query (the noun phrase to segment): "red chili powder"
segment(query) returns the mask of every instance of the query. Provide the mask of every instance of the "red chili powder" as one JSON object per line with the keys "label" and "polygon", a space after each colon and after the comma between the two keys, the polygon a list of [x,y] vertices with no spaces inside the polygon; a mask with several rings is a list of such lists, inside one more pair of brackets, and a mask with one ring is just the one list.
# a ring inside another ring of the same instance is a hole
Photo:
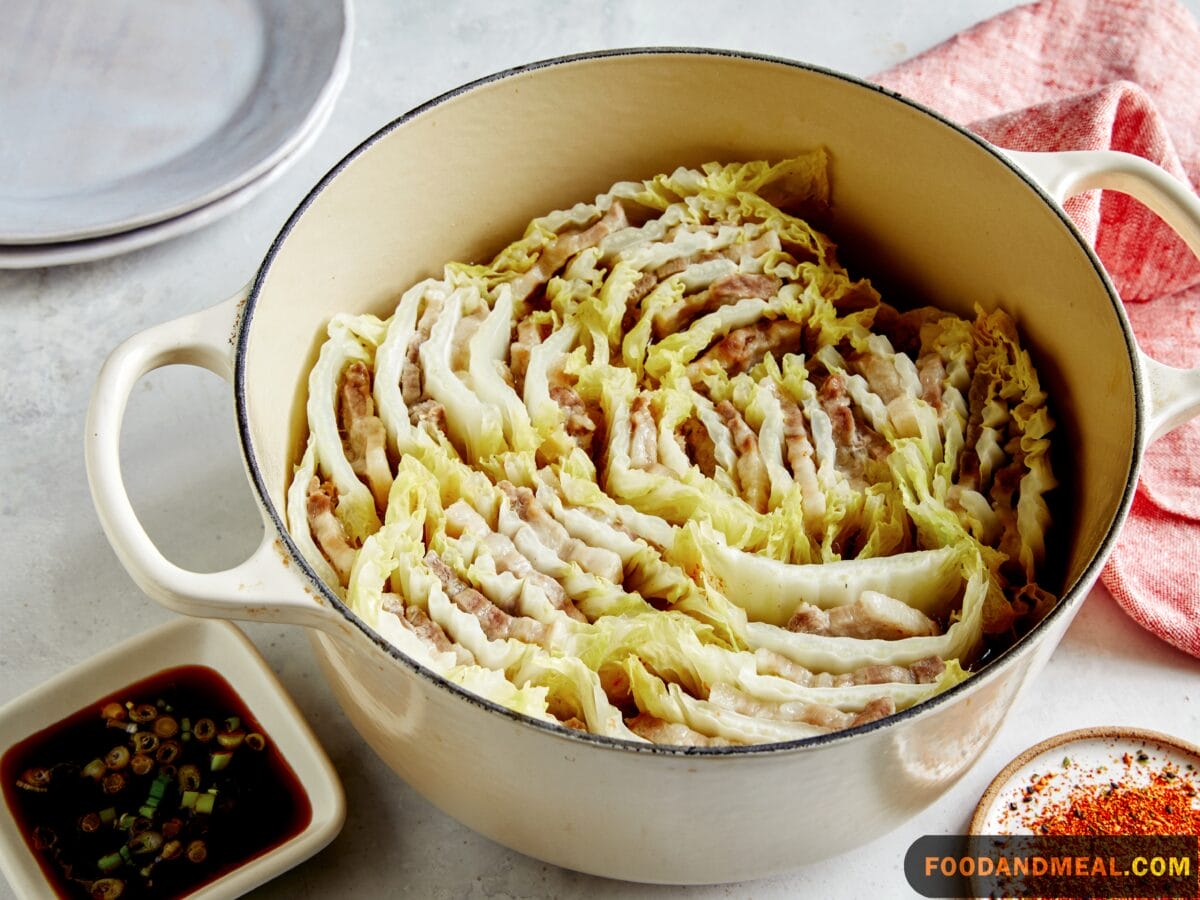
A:
{"label": "red chili powder", "polygon": [[1036,833],[1058,835],[1178,835],[1200,834],[1200,811],[1192,805],[1198,791],[1192,782],[1180,778],[1178,772],[1169,767],[1153,773],[1146,785],[1122,785],[1112,781],[1107,785],[1080,785],[1073,788],[1064,801],[1051,803],[1030,825]]}

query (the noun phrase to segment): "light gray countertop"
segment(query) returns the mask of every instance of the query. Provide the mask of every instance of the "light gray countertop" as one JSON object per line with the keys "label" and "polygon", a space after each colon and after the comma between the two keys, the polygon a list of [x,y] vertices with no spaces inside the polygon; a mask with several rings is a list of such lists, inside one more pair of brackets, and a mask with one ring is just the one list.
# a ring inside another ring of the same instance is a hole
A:
{"label": "light gray countertop", "polygon": [[[541,58],[600,48],[659,45],[723,47],[794,58],[864,76],[885,68],[1012,4],[1003,0],[895,3],[888,0],[846,0],[836,3],[581,3],[358,0],[351,73],[326,130],[303,159],[246,207],[193,234],[116,259],[62,268],[0,272],[0,330],[11,347],[0,370],[3,427],[0,433],[0,571],[6,573],[0,601],[0,704],[106,647],[173,615],[140,594],[111,550],[93,512],[84,469],[81,437],[90,390],[104,357],[126,336],[229,297],[248,281],[288,213],[327,169],[376,128],[425,100],[482,75]],[[321,855],[256,891],[255,897],[580,897],[584,896],[817,897],[910,896],[901,870],[906,849],[921,834],[961,832],[987,781],[1018,751],[1050,735],[1075,727],[1115,724],[1146,727],[1195,739],[1200,733],[1200,663],[1140,630],[1101,588],[1086,603],[1051,662],[1021,699],[981,761],[945,796],[906,826],[854,852],[767,881],[703,888],[645,887],[595,879],[525,858],[468,831],[431,806],[385,767],[354,731],[325,686],[301,629],[254,624],[244,627],[306,714],[345,782],[349,814],[341,834]],[[213,571],[239,563],[256,545],[262,529],[241,464],[229,386],[196,368],[172,368],[152,373],[133,392],[123,432],[123,462],[129,490],[148,530],[170,558],[187,567]],[[838,810],[797,810],[796,815],[838,816]],[[1200,0],[1188,0],[1189,9],[1200,15]],[[0,898],[13,896],[0,882]]]}

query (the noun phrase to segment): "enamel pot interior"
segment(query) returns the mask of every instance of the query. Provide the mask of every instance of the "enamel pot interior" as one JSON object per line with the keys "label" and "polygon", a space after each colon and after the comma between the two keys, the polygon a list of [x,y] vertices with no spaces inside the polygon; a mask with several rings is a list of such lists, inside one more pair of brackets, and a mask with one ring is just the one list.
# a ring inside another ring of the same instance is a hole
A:
{"label": "enamel pot interior", "polygon": [[[986,746],[1022,683],[1049,655],[1094,579],[1128,503],[1138,447],[1138,388],[1128,329],[1105,275],[1058,208],[990,147],[927,111],[857,80],[787,62],[710,52],[652,51],[580,57],[522,69],[441,97],[392,124],[359,147],[314,190],[274,243],[254,286],[239,335],[237,398],[244,448],[253,482],[268,513],[281,523],[285,491],[305,433],[305,383],[329,316],[339,312],[389,314],[400,292],[419,279],[439,275],[446,260],[482,261],[520,235],[532,217],[594,196],[614,183],[713,160],[776,159],[822,145],[832,156],[833,208],[827,227],[852,273],[869,276],[895,306],[935,303],[964,315],[1000,304],[1013,315],[1038,366],[1057,421],[1055,517],[1046,584],[1065,595],[1058,608],[1024,641],[969,682],[918,709],[833,739],[730,755],[631,751],[604,741],[559,734],[470,700],[378,646],[363,629],[346,641],[317,636],[314,644],[335,692],[364,737],[413,785],[472,827],[526,853],[586,871],[647,881],[720,881],[765,874],[846,849],[894,826],[934,799]],[[837,804],[832,816],[802,825],[797,809],[812,803]],[[537,759],[533,772],[502,762]],[[542,787],[538,797],[522,786],[530,776]],[[541,816],[536,830],[515,825]]]}

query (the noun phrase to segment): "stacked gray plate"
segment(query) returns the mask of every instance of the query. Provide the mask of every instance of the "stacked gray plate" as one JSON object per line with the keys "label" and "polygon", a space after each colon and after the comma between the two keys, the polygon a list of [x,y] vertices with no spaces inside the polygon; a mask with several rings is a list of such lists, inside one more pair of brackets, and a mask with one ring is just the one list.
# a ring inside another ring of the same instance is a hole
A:
{"label": "stacked gray plate", "polygon": [[191,231],[241,206],[277,178],[319,135],[349,70],[350,0],[104,0],[57,0],[53,3],[3,3],[5,26],[0,35],[0,268],[19,268],[87,261],[130,251]]}

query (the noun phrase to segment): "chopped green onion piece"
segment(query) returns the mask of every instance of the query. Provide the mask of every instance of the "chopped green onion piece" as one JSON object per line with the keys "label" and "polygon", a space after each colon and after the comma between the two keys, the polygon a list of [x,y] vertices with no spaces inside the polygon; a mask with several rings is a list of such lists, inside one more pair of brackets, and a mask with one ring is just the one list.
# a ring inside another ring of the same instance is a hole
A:
{"label": "chopped green onion piece", "polygon": [[207,856],[207,848],[205,842],[199,838],[190,842],[186,851],[188,859],[194,863],[202,863]]}
{"label": "chopped green onion piece", "polygon": [[163,838],[161,834],[155,831],[145,831],[135,837],[130,843],[130,845],[134,853],[141,854],[149,853],[157,851],[163,845]]}
{"label": "chopped green onion piece", "polygon": [[114,701],[104,706],[101,711],[101,716],[107,720],[122,719],[125,717],[125,708],[119,703]]}
{"label": "chopped green onion piece", "polygon": [[132,864],[133,862],[132,853],[128,843],[120,847],[118,852],[121,858],[127,863]]}
{"label": "chopped green onion piece", "polygon": [[149,796],[157,800],[162,798],[169,782],[169,777],[162,774],[158,774],[152,783],[149,790]]}
{"label": "chopped green onion piece", "polygon": [[210,770],[215,772],[225,769],[229,763],[232,757],[232,752],[226,751],[220,751],[210,754]]}
{"label": "chopped green onion piece", "polygon": [[197,813],[210,814],[212,813],[215,805],[216,797],[214,793],[206,793],[199,796],[195,805],[195,810]]}
{"label": "chopped green onion piece", "polygon": [[107,767],[102,759],[96,758],[85,766],[81,773],[84,776],[92,778],[99,781],[107,771]]}
{"label": "chopped green onion piece", "polygon": [[224,748],[232,750],[240,746],[245,738],[245,732],[239,729],[233,731],[229,731],[218,734],[217,739],[218,744]]}
{"label": "chopped green onion piece", "polygon": [[216,726],[212,719],[208,718],[202,718],[193,724],[192,733],[195,739],[203,743],[212,739],[216,733]]}
{"label": "chopped green onion piece", "polygon": [[182,795],[180,806],[181,809],[194,809],[199,796],[199,792],[195,790],[185,790]]}
{"label": "chopped green onion piece", "polygon": [[253,732],[246,735],[245,742],[246,746],[255,751],[260,751],[264,749],[266,745],[265,737],[261,733]]}
{"label": "chopped green onion piece", "polygon": [[232,716],[227,718],[226,718],[224,723],[226,731],[233,731],[239,728],[241,724],[240,718],[236,716]]}
{"label": "chopped green onion piece", "polygon": [[196,790],[200,787],[201,781],[201,776],[200,769],[194,764],[189,763],[180,767],[177,774],[179,786],[181,790]]}
{"label": "chopped green onion piece", "polygon": [[116,811],[114,807],[109,807],[99,811],[99,816],[103,824],[111,824],[116,818]]}
{"label": "chopped green onion piece", "polygon": [[121,865],[122,861],[121,854],[115,852],[99,859],[97,865],[100,870],[105,873],[113,871]]}
{"label": "chopped green onion piece", "polygon": [[125,884],[122,880],[113,878],[103,878],[92,882],[90,889],[91,897],[95,900],[117,900],[124,892]]}

